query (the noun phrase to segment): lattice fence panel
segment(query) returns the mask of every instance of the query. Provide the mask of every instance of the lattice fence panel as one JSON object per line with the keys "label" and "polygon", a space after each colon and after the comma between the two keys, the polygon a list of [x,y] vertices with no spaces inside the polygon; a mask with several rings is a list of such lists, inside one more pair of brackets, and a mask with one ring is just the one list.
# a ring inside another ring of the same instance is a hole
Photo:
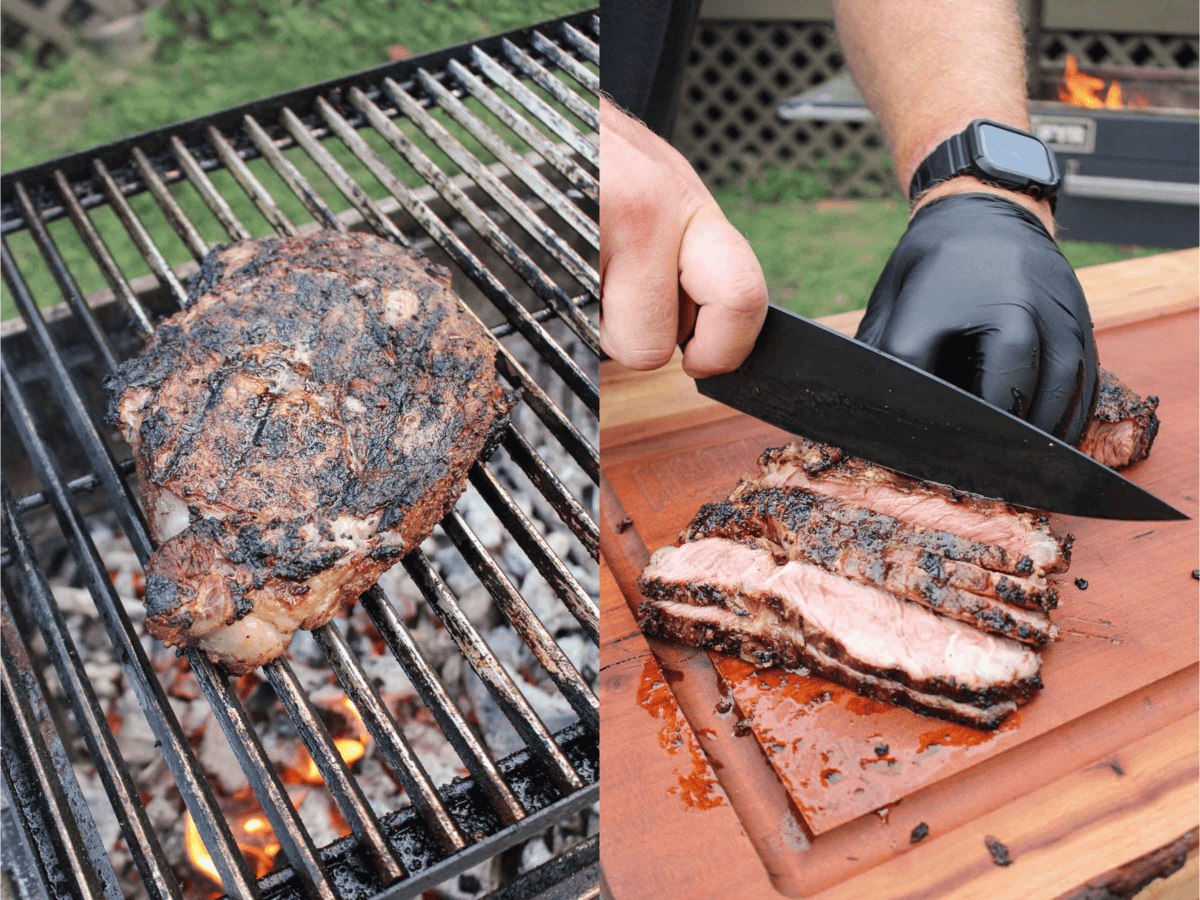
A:
{"label": "lattice fence panel", "polygon": [[744,187],[769,169],[818,169],[831,164],[836,171],[849,160],[859,164],[833,177],[835,193],[845,196],[880,196],[895,190],[880,131],[875,124],[784,121],[775,113],[778,102],[824,82],[844,69],[844,55],[831,22],[700,21],[684,78],[680,107],[672,140],[711,187]]}
{"label": "lattice fence panel", "polygon": [[151,0],[4,0],[0,5],[4,70],[8,71],[17,64],[11,56],[25,46],[40,65],[54,56],[67,57],[80,43],[80,26],[94,27],[101,23],[110,22],[134,14],[148,6]]}
{"label": "lattice fence panel", "polygon": [[1071,31],[1051,31],[1042,33],[1039,45],[1039,60],[1044,63],[1062,63],[1068,53],[1074,55],[1083,69],[1090,64],[1095,66],[1135,67],[1157,69],[1197,69],[1200,57],[1198,36],[1139,34],[1123,33],[1119,34]]}
{"label": "lattice fence panel", "polygon": [[[759,179],[764,171],[775,169],[833,169],[832,192],[835,196],[875,197],[899,193],[878,125],[873,124],[780,120],[775,109],[780,100],[799,94],[844,71],[844,57],[834,27],[830,22],[771,22],[708,20],[699,23],[686,70],[673,142],[712,188],[743,188]],[[1198,38],[1193,36],[1060,31],[1046,31],[1039,40],[1039,69],[1051,85],[1071,52],[1082,68],[1167,70],[1179,74],[1198,69]]]}

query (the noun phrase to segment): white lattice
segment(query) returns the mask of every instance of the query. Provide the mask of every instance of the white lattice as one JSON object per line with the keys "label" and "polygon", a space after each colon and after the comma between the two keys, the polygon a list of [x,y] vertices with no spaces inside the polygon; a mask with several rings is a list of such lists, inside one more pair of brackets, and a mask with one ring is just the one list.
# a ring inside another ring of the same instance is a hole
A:
{"label": "white lattice", "polygon": [[[833,169],[832,194],[839,196],[870,197],[898,193],[879,128],[874,123],[785,121],[776,116],[777,102],[801,93],[844,70],[844,57],[834,27],[828,22],[700,21],[685,73],[673,141],[711,187],[746,187],[768,169]],[[1197,69],[1197,36],[1188,36],[1052,31],[1042,33],[1039,42],[1039,68],[1064,62],[1068,52],[1075,55],[1081,67],[1093,66],[1181,71]]]}

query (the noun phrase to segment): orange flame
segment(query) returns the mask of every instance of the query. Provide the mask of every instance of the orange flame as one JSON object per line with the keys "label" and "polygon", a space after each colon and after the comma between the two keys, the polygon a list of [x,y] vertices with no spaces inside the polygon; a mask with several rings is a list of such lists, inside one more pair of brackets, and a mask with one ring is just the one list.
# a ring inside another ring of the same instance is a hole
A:
{"label": "orange flame", "polygon": [[[271,871],[280,848],[269,823],[260,815],[251,815],[233,824],[233,834],[238,847],[254,868],[256,878],[261,878]],[[187,855],[194,867],[218,885],[222,884],[218,872],[189,811],[186,817],[185,832],[185,847]],[[342,703],[355,717],[362,740],[351,738],[338,738],[333,741],[340,755],[348,766],[353,766],[365,755],[366,729],[352,702],[346,698]],[[320,770],[302,745],[299,749],[300,766],[288,772],[292,779],[315,785],[324,785]]]}
{"label": "orange flame", "polygon": [[1135,93],[1128,104],[1123,102],[1122,91],[1119,81],[1113,80],[1105,92],[1105,80],[1079,71],[1077,60],[1072,54],[1068,54],[1063,79],[1058,88],[1058,96],[1061,101],[1077,106],[1088,108],[1121,108],[1127,106],[1145,106],[1149,105],[1145,98]]}
{"label": "orange flame", "polygon": [[[271,871],[280,848],[268,823],[260,816],[251,816],[233,827],[235,842],[254,869],[256,878],[261,878]],[[217,868],[205,846],[190,812],[186,814],[185,835],[185,846],[188,857],[194,867],[220,886],[221,881]]]}

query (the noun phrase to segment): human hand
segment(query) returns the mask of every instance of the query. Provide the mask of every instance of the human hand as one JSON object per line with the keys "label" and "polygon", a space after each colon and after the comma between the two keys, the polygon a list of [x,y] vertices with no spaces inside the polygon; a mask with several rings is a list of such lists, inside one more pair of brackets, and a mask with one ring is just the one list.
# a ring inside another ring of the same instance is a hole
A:
{"label": "human hand", "polygon": [[893,253],[873,291],[857,339],[933,373],[1073,444],[1077,443],[1093,406],[1098,383],[1098,362],[1086,299],[1074,272],[1037,216],[1021,205],[991,194],[951,194],[919,210]]}
{"label": "human hand", "polygon": [[644,370],[662,367],[671,357],[676,346],[684,342],[683,369],[694,378],[732,370],[746,359],[766,314],[767,290],[762,270],[747,241],[726,219],[697,174],[675,148],[602,97],[601,104],[601,169],[604,174],[600,198],[601,248],[601,304],[600,345],[607,354],[630,368]]}

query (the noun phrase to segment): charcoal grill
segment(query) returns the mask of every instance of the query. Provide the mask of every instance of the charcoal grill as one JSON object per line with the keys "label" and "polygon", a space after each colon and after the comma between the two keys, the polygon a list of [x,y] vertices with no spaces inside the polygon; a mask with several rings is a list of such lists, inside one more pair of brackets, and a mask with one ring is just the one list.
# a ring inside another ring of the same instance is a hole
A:
{"label": "charcoal grill", "polygon": [[[192,650],[189,663],[282,848],[274,872],[255,880],[90,537],[85,508],[104,507],[114,513],[143,565],[154,549],[131,484],[132,462],[102,423],[99,381],[185,298],[185,278],[211,246],[177,197],[190,184],[230,241],[255,236],[233,211],[215,176],[227,171],[277,235],[315,229],[369,229],[390,240],[422,249],[451,266],[459,294],[479,294],[475,304],[495,335],[499,371],[592,484],[572,491],[517,424],[507,426],[499,445],[595,561],[599,542],[591,506],[599,461],[592,439],[597,417],[598,86],[599,16],[592,10],[315,85],[4,175],[1,187],[4,280],[22,318],[6,325],[1,366],[6,435],[3,505],[3,755],[6,855],[19,886],[29,897],[118,897],[116,877],[64,748],[78,735],[85,743],[150,898],[180,897],[180,890],[49,586],[37,517],[48,510],[95,604],[108,638],[229,896],[283,898],[412,897],[597,802],[598,706],[592,690],[457,510],[440,526],[577,715],[575,723],[551,734],[468,618],[432,560],[418,550],[402,561],[407,573],[526,745],[524,750],[495,761],[457,709],[382,588],[370,590],[359,600],[470,776],[435,786],[334,621],[314,635],[326,659],[412,803],[377,816],[285,658],[262,669],[353,833],[320,849],[301,820],[226,674]],[[597,604],[513,498],[494,464],[477,463],[469,482],[594,644],[598,638]],[[561,896],[595,896],[597,845],[593,837],[524,880],[532,892],[558,882]],[[87,297],[50,227],[65,217],[86,246],[110,289]],[[173,236],[129,203],[146,191],[193,259],[173,268],[161,246]],[[152,274],[130,278],[108,248],[119,231],[132,242]],[[42,312],[29,279],[34,263],[47,267],[65,302]],[[296,222],[259,176],[268,168],[301,202],[313,221]],[[54,709],[33,659],[49,658],[70,711]],[[336,154],[358,159],[387,192],[375,200]],[[41,257],[21,263],[9,243],[24,231]],[[419,146],[418,131],[461,170],[453,176]],[[496,161],[482,161],[440,121],[469,133]],[[313,165],[350,204],[341,212],[310,174]],[[523,341],[540,362],[532,375],[510,348]],[[419,177],[414,188],[401,172],[400,159]]]}
{"label": "charcoal grill", "polygon": [[[1122,76],[1131,94],[1145,94],[1151,106],[1132,108],[1082,108],[1053,100],[1033,99],[1030,104],[1033,130],[1054,149],[1064,176],[1055,215],[1061,238],[1179,248],[1195,246],[1200,240],[1200,150],[1200,115],[1196,108],[1194,69],[1179,69],[1156,74],[1154,70],[1109,68],[1096,69],[1097,76]],[[848,72],[778,104],[778,115],[786,120],[873,122],[874,118]],[[1053,91],[1053,81],[1045,79],[1046,92]],[[1188,106],[1161,105],[1170,102],[1192,104]]]}

